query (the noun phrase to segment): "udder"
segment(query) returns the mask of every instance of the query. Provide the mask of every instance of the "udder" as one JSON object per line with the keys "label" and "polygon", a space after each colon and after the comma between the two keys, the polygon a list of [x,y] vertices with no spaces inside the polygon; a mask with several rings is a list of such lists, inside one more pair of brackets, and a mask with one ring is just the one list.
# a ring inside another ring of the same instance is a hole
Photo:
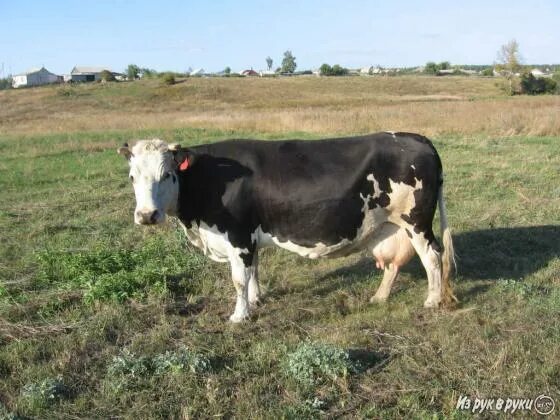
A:
{"label": "udder", "polygon": [[374,237],[374,243],[372,248],[372,252],[378,269],[383,269],[390,265],[397,267],[401,267],[406,264],[411,260],[415,253],[414,249],[405,230],[391,223],[384,223],[379,229]]}
{"label": "udder", "polygon": [[376,231],[371,243],[371,250],[375,260],[377,268],[384,270],[384,277],[376,293],[371,299],[372,302],[383,302],[387,300],[393,283],[398,275],[400,267],[408,263],[414,255],[415,251],[405,230],[392,223],[383,223]]}

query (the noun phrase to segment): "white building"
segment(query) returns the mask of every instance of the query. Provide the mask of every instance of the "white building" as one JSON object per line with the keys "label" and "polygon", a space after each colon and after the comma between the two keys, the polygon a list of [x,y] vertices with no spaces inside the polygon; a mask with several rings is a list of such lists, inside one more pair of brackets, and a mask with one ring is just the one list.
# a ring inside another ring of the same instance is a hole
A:
{"label": "white building", "polygon": [[205,74],[205,70],[202,68],[198,68],[189,72],[189,76],[203,76]]}
{"label": "white building", "polygon": [[12,86],[16,88],[28,86],[35,86],[48,84],[61,82],[62,78],[42,67],[38,68],[32,69],[25,73],[19,74],[12,77]]}
{"label": "white building", "polygon": [[539,69],[537,68],[533,68],[530,73],[536,78],[543,77],[544,77],[548,75]]}

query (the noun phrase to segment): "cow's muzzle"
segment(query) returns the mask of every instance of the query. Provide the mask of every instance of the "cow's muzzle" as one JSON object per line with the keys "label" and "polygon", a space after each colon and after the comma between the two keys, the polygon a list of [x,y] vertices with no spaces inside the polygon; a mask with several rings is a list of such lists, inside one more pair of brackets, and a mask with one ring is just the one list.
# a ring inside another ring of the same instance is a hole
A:
{"label": "cow's muzzle", "polygon": [[161,216],[160,212],[156,209],[157,210],[137,210],[135,213],[135,223],[143,225],[151,225],[159,223],[161,220]]}

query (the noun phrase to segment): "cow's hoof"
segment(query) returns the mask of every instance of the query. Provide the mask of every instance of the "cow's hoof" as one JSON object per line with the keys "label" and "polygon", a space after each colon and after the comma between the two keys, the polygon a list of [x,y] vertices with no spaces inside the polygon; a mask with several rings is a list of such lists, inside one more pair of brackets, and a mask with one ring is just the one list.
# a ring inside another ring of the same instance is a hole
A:
{"label": "cow's hoof", "polygon": [[370,298],[369,302],[375,304],[383,304],[387,303],[387,297],[382,297],[375,295]]}
{"label": "cow's hoof", "polygon": [[262,302],[261,301],[260,297],[258,297],[251,300],[249,300],[249,305],[252,307],[256,307],[260,306]]}
{"label": "cow's hoof", "polygon": [[239,323],[244,321],[248,319],[249,318],[249,314],[247,313],[243,314],[239,314],[233,313],[229,318],[230,322],[235,323]]}
{"label": "cow's hoof", "polygon": [[432,298],[428,297],[428,298],[424,303],[424,308],[438,308],[440,305],[440,299]]}

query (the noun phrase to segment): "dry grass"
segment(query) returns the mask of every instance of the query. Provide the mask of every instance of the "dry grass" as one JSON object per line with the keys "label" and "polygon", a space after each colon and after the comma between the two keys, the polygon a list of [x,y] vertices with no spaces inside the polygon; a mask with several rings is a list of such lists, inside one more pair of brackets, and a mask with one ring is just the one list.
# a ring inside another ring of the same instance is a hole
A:
{"label": "dry grass", "polygon": [[77,326],[72,325],[57,325],[53,324],[47,325],[35,325],[35,326],[11,323],[1,318],[0,319],[0,342],[18,341],[24,339],[41,336],[52,336],[55,334],[68,332]]}
{"label": "dry grass", "polygon": [[157,81],[66,87],[46,87],[38,89],[0,92],[0,134],[29,134],[85,131],[196,127],[211,127],[224,130],[269,132],[274,133],[301,131],[324,134],[371,132],[385,130],[416,131],[431,136],[454,135],[475,135],[496,136],[529,135],[543,136],[560,134],[560,96],[530,97],[509,97],[500,92],[497,79],[460,77],[447,78],[407,76],[403,77],[388,77],[320,78],[312,77],[269,79],[217,79],[192,78],[173,86],[163,86]]}

